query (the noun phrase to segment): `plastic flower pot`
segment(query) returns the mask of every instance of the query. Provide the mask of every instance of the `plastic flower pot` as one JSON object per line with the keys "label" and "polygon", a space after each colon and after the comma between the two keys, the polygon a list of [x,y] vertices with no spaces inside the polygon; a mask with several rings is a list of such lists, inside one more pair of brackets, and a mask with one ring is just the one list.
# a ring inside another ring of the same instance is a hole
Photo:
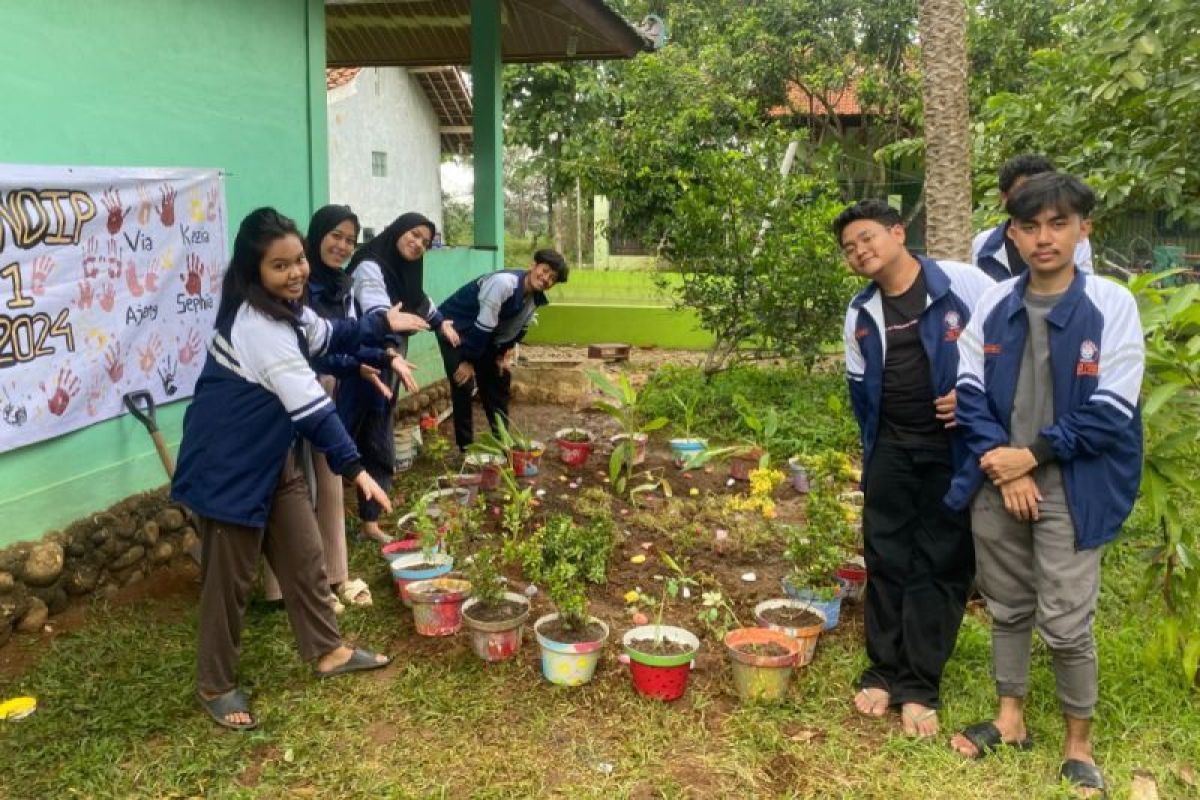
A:
{"label": "plastic flower pot", "polygon": [[604,622],[594,617],[590,618],[590,622],[598,624],[603,630],[603,634],[598,640],[583,642],[558,642],[542,634],[540,629],[548,623],[559,618],[557,612],[540,617],[534,624],[535,635],[541,649],[541,660],[543,675],[549,682],[560,685],[573,686],[583,685],[592,679],[605,642],[609,634],[609,628]]}
{"label": "plastic flower pot", "polygon": [[799,654],[800,645],[796,640],[780,632],[764,628],[740,628],[729,632],[724,640],[731,663],[735,688],[740,699],[773,702],[783,699],[787,692],[791,675]]}
{"label": "plastic flower pot", "polygon": [[538,472],[538,463],[544,451],[544,444],[538,441],[531,441],[529,450],[514,449],[509,451],[510,464],[517,477],[534,477]]}
{"label": "plastic flower pot", "polygon": [[758,468],[763,452],[757,448],[747,452],[740,453],[731,457],[730,464],[730,476],[736,480],[741,481],[748,481],[750,476],[750,472]]}
{"label": "plastic flower pot", "polygon": [[810,485],[806,469],[797,455],[788,460],[789,480],[795,491],[801,494],[807,494],[810,490]]}
{"label": "plastic flower pot", "polygon": [[471,585],[468,581],[455,578],[439,577],[433,579],[416,581],[408,584],[407,591],[411,604],[416,632],[421,635],[434,637],[454,635],[463,625],[462,608],[470,593]]}
{"label": "plastic flower pot", "polygon": [[439,476],[437,480],[438,489],[464,489],[467,493],[467,498],[463,503],[468,506],[475,501],[481,487],[482,475],[475,473],[456,473]]}
{"label": "plastic flower pot", "polygon": [[507,619],[495,620],[478,620],[472,615],[481,613],[481,604],[477,598],[468,599],[462,607],[463,620],[470,633],[471,646],[476,655],[488,662],[498,662],[512,657],[519,651],[523,636],[523,626],[529,615],[529,600],[523,595],[511,592],[505,592],[502,599],[521,606],[523,610],[516,616]]}
{"label": "plastic flower pot", "polygon": [[565,428],[555,432],[555,437],[558,448],[560,461],[567,466],[574,467],[582,466],[588,459],[594,446],[595,437],[592,433],[580,428]]}
{"label": "plastic flower pot", "polygon": [[865,591],[868,574],[862,558],[850,560],[837,569],[836,574],[837,579],[842,583],[845,601],[857,603],[862,601]]}
{"label": "plastic flower pot", "polygon": [[[468,488],[455,486],[447,488],[440,488],[422,495],[421,501],[428,509],[433,510],[440,504],[456,501],[462,505],[469,505],[473,498],[472,491]],[[478,489],[476,485],[475,489],[476,493]]]}
{"label": "plastic flower pot", "polygon": [[[633,443],[633,458],[632,465],[635,466],[643,464],[646,457],[648,438],[648,434],[639,432],[632,435]],[[618,434],[610,437],[610,442],[614,449],[622,444],[630,436],[627,434]]]}
{"label": "plastic flower pot", "polygon": [[[755,620],[761,627],[780,632],[796,640],[800,646],[796,666],[805,666],[810,663],[814,655],[818,640],[826,622],[826,616],[822,610],[807,602],[782,598],[763,601],[756,605],[753,612]],[[767,618],[766,613],[778,609],[785,609],[800,612],[808,611],[819,620],[812,625],[798,626],[774,622]]]}
{"label": "plastic flower pot", "polygon": [[[394,557],[391,562],[391,570],[398,594],[405,606],[411,606],[411,602],[406,588],[413,582],[441,577],[453,568],[453,559],[449,554],[433,553],[427,556],[423,551]],[[427,564],[433,566],[420,566]]]}
{"label": "plastic flower pot", "polygon": [[470,471],[480,476],[479,488],[483,491],[494,491],[498,489],[500,484],[500,468],[504,459],[498,455],[486,453],[472,453],[467,455],[463,465]]}
{"label": "plastic flower pot", "polygon": [[[644,625],[632,629],[625,633],[622,640],[625,653],[628,657],[633,686],[638,693],[649,698],[665,701],[674,701],[685,693],[693,659],[700,646],[698,638],[690,632],[679,627],[664,625]],[[684,652],[665,654],[648,653],[638,649],[647,640],[660,639],[676,643],[687,648]]]}
{"label": "plastic flower pot", "polygon": [[826,617],[825,630],[832,630],[839,622],[841,604],[844,594],[844,588],[839,582],[836,586],[832,599],[823,599],[818,595],[827,593],[817,588],[794,585],[786,575],[781,582],[782,587],[786,595],[790,598],[808,603],[821,611]]}
{"label": "plastic flower pot", "polygon": [[[395,524],[396,537],[393,541],[385,543],[380,546],[381,556],[390,561],[393,556],[419,551],[421,547],[414,524],[418,515],[414,511],[400,517]],[[443,515],[440,509],[430,507],[426,512],[427,516],[440,524],[440,520]]]}
{"label": "plastic flower pot", "polygon": [[680,469],[684,468],[689,460],[707,449],[707,440],[700,438],[673,438],[669,442],[674,466]]}

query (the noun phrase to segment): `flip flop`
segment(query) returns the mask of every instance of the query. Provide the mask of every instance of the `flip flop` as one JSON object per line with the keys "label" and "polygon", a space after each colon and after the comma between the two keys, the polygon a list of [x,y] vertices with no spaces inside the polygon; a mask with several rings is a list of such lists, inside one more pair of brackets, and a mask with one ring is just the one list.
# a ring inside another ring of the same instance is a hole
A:
{"label": "flip flop", "polygon": [[369,587],[365,581],[358,578],[345,581],[339,588],[338,592],[343,602],[349,606],[371,606],[373,602]]}
{"label": "flip flop", "polygon": [[[865,695],[870,700],[869,711],[865,712],[861,711],[856,703],[854,704],[855,710],[859,715],[871,719],[880,719],[886,716],[890,703],[890,694],[884,688],[871,686],[862,688],[855,694],[855,699],[860,695]],[[882,710],[878,713],[873,712],[882,704]],[[872,695],[872,692],[878,692],[878,695]]]}
{"label": "flip flop", "polygon": [[976,753],[973,757],[963,756],[968,758],[979,759],[995,753],[1002,748],[1006,748],[1021,752],[1032,749],[1034,742],[1031,734],[1027,734],[1023,740],[1014,742],[1004,741],[1001,732],[992,721],[984,721],[967,727],[958,733],[976,747]]}
{"label": "flip flop", "polygon": [[[225,728],[242,731],[255,729],[258,725],[258,721],[251,711],[248,700],[240,688],[235,688],[214,698],[208,699],[197,693],[197,699],[217,724]],[[235,713],[247,713],[251,719],[251,723],[237,723],[229,721],[226,716]]]}
{"label": "flip flop", "polygon": [[361,648],[355,648],[350,657],[346,662],[329,670],[323,671],[313,668],[314,675],[319,679],[325,679],[349,673],[379,669],[384,667],[391,663],[391,658],[387,656],[385,661],[380,662],[376,660],[377,654]]}
{"label": "flip flop", "polygon": [[1071,783],[1074,787],[1086,789],[1094,789],[1099,791],[1098,797],[1103,798],[1107,797],[1105,780],[1102,773],[1097,766],[1077,759],[1067,759],[1061,765],[1059,775],[1060,779],[1064,779]]}
{"label": "flip flop", "polygon": [[902,717],[911,723],[914,729],[913,733],[909,734],[912,738],[923,739],[932,738],[937,735],[937,731],[924,734],[920,732],[920,725],[930,719],[937,719],[937,710],[929,707],[924,707],[924,711],[914,713],[910,710],[912,705],[907,703],[902,706]]}

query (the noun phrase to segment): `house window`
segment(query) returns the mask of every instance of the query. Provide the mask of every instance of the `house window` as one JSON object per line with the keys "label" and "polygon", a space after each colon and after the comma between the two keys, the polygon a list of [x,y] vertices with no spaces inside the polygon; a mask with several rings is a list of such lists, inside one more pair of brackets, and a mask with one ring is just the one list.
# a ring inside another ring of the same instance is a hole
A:
{"label": "house window", "polygon": [[372,175],[375,177],[386,177],[387,171],[387,156],[386,152],[376,151],[372,151]]}
{"label": "house window", "polygon": [[362,241],[364,244],[368,242],[374,238],[376,234],[375,228],[365,227],[362,231]]}

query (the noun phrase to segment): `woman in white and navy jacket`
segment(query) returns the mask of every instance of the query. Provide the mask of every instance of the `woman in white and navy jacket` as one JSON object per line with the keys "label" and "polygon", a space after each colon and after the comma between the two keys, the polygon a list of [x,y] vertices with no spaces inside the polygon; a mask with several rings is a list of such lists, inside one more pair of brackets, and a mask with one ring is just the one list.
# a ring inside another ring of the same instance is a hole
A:
{"label": "woman in white and navy jacket", "polygon": [[365,339],[379,339],[388,331],[412,330],[420,320],[391,308],[358,321],[325,321],[303,304],[309,270],[302,237],[293,222],[269,207],[249,213],[239,228],[206,361],[186,416],[171,496],[194,511],[202,541],[201,588],[197,679],[199,700],[218,724],[239,730],[256,727],[257,721],[235,679],[242,621],[261,552],[279,579],[287,612],[302,655],[320,677],[385,666],[389,658],[343,645],[331,607],[325,601],[328,584],[308,482],[306,442],[326,454],[330,467],[386,508],[387,496],[363,469],[356,450],[307,360],[328,353],[354,353]]}

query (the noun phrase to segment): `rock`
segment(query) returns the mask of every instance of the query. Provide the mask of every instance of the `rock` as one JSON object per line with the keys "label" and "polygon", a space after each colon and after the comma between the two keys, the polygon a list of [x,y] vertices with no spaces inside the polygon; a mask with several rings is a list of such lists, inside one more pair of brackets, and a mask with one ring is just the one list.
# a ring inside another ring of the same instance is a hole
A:
{"label": "rock", "polygon": [[78,563],[67,568],[64,577],[64,588],[68,594],[76,596],[88,593],[94,590],[98,582],[100,572],[97,566],[87,563]]}
{"label": "rock", "polygon": [[23,577],[25,583],[31,586],[47,586],[53,583],[61,574],[64,564],[64,552],[62,546],[56,543],[43,542],[36,545],[32,548],[25,562]]}
{"label": "rock", "polygon": [[0,594],[5,594],[11,592],[15,585],[15,581],[11,573],[7,572],[0,572]]}
{"label": "rock", "polygon": [[50,587],[30,587],[30,595],[39,599],[47,605],[51,615],[59,614],[66,610],[69,605],[69,598],[64,587],[65,582],[60,580]]}
{"label": "rock", "polygon": [[182,538],[179,544],[179,552],[189,553],[194,552],[199,552],[199,540],[195,530],[189,526],[184,529]]}
{"label": "rock", "polygon": [[153,549],[149,557],[152,564],[159,564],[167,561],[175,554],[175,549],[171,543],[163,541],[158,543]]}
{"label": "rock", "polygon": [[126,515],[121,515],[114,526],[115,533],[120,538],[126,540],[131,540],[136,536],[138,528],[137,522],[133,517]]}
{"label": "rock", "polygon": [[113,599],[119,593],[119,586],[113,583],[106,583],[97,590],[96,595],[102,599],[107,600]]}
{"label": "rock", "polygon": [[125,551],[126,545],[117,536],[112,536],[102,546],[98,548],[98,552],[102,553],[110,560],[119,556]]}
{"label": "rock", "polygon": [[641,612],[637,612],[632,617],[632,622],[636,625],[641,626],[649,624],[649,619],[647,615]]}
{"label": "rock", "polygon": [[137,539],[144,544],[150,546],[154,546],[158,541],[160,534],[160,526],[155,521],[147,521],[141,528]]}
{"label": "rock", "polygon": [[47,605],[36,597],[31,599],[30,605],[16,627],[19,632],[32,634],[41,632],[42,628],[49,616],[49,610]]}
{"label": "rock", "polygon": [[137,583],[145,579],[145,573],[139,569],[135,569],[127,576],[123,582],[123,586],[129,586]]}
{"label": "rock", "polygon": [[77,541],[72,541],[66,545],[65,551],[67,556],[77,559],[85,556],[88,549],[85,545]]}
{"label": "rock", "polygon": [[25,543],[21,543],[0,551],[0,571],[8,572],[18,576],[22,573],[24,563],[32,545]]}
{"label": "rock", "polygon": [[120,570],[131,566],[141,560],[145,555],[145,548],[140,545],[134,545],[127,550],[110,565],[112,570]]}
{"label": "rock", "polygon": [[112,533],[107,527],[100,527],[90,534],[90,542],[97,547],[102,546],[112,538]]}
{"label": "rock", "polygon": [[7,624],[0,620],[0,647],[3,647],[10,640],[12,633],[12,628],[10,624]]}
{"label": "rock", "polygon": [[22,590],[0,596],[0,630],[11,629],[14,623],[24,615],[29,606],[30,600],[28,593],[24,591],[22,586]]}
{"label": "rock", "polygon": [[757,577],[756,573],[752,572],[745,572],[740,577],[743,582],[751,583],[756,581]]}
{"label": "rock", "polygon": [[158,513],[155,519],[161,530],[170,532],[178,530],[184,527],[186,523],[186,518],[181,510],[174,508],[167,508]]}

